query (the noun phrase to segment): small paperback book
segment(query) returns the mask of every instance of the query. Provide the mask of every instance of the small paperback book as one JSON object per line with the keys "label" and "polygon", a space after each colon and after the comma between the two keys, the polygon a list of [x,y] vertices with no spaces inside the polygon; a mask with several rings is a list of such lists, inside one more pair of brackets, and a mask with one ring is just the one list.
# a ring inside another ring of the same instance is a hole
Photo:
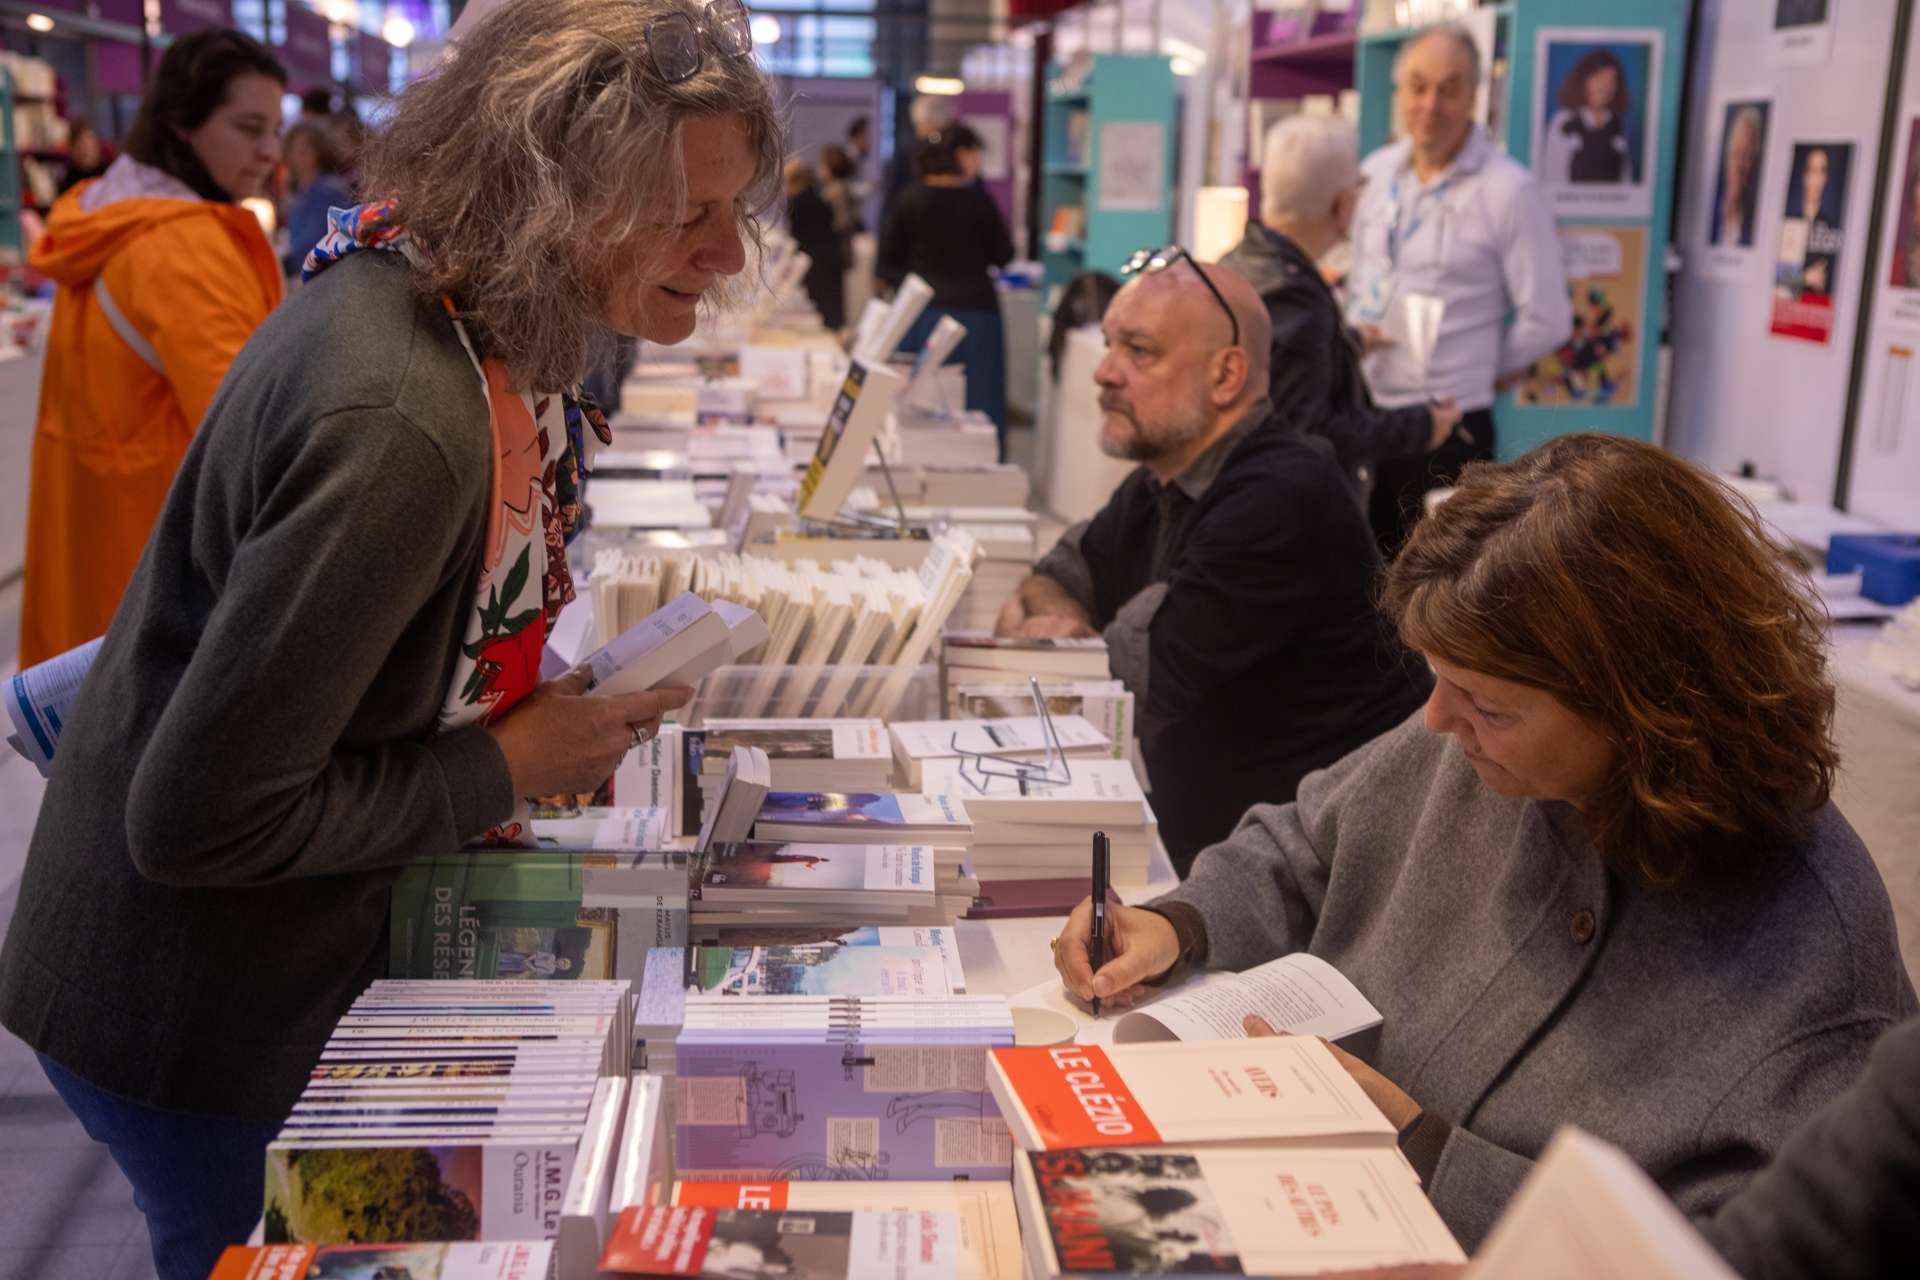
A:
{"label": "small paperback book", "polygon": [[1043,1278],[1086,1275],[1200,1273],[1257,1276],[1299,1276],[1407,1265],[1459,1263],[1466,1260],[1404,1161],[1395,1150],[1266,1150],[1164,1147],[1148,1149],[1070,1149],[1017,1155],[1015,1189],[1032,1276]]}
{"label": "small paperback book", "polygon": [[714,845],[701,860],[696,890],[702,905],[754,903],[803,905],[831,901],[854,907],[862,903],[929,903],[938,886],[936,860],[932,848],[916,845],[824,844],[745,842]]}
{"label": "small paperback book", "polygon": [[955,1280],[959,1256],[958,1219],[951,1213],[896,1211],[846,1212],[743,1210],[652,1205],[624,1210],[600,1263],[601,1275],[698,1277],[702,1280],[787,1280],[796,1276],[812,1280],[874,1280]]}
{"label": "small paperback book", "polygon": [[722,791],[705,817],[695,848],[703,852],[717,843],[734,843],[748,839],[771,787],[769,762],[765,752],[756,747],[738,746],[731,750]]}
{"label": "small paperback book", "polygon": [[1366,1148],[1393,1147],[1397,1132],[1320,1040],[1304,1036],[1278,1036],[1217,1042],[1000,1048],[992,1051],[988,1074],[992,1091],[1020,1147],[1032,1151],[1082,1147],[1204,1143],[1343,1144]]}
{"label": "small paperback book", "polygon": [[209,1280],[545,1280],[551,1269],[554,1245],[547,1242],[492,1242],[349,1244],[290,1244],[228,1247],[216,1264]]}
{"label": "small paperback book", "polygon": [[961,804],[949,797],[865,792],[840,793],[828,792],[803,793],[775,792],[767,794],[754,828],[754,838],[763,841],[809,841],[846,843],[964,845],[971,841],[971,825]]}

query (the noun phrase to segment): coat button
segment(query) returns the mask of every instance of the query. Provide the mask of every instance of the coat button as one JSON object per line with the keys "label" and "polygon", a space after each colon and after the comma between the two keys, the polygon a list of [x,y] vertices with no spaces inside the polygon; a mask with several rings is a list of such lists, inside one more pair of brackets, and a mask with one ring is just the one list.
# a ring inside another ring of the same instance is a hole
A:
{"label": "coat button", "polygon": [[1582,909],[1573,914],[1570,923],[1571,938],[1578,944],[1584,945],[1591,941],[1596,931],[1596,918],[1591,910]]}

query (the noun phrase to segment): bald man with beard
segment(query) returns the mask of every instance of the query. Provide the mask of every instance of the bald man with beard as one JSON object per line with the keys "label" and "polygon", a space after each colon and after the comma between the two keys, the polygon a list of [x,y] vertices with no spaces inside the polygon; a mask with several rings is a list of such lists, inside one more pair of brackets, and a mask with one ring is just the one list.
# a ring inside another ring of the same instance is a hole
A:
{"label": "bald man with beard", "polygon": [[1381,560],[1329,445],[1276,415],[1268,399],[1271,328],[1265,307],[1248,282],[1223,266],[1202,267],[1182,253],[1124,286],[1102,322],[1107,351],[1095,373],[1102,408],[1101,451],[1141,463],[1094,518],[1071,527],[1009,599],[995,628],[1002,636],[1105,636],[1114,673],[1136,695],[1139,731],[1164,843],[1182,875],[1202,848],[1226,836],[1251,804],[1291,802],[1301,778],[1399,723],[1421,706],[1430,677],[1389,632],[1370,599]]}

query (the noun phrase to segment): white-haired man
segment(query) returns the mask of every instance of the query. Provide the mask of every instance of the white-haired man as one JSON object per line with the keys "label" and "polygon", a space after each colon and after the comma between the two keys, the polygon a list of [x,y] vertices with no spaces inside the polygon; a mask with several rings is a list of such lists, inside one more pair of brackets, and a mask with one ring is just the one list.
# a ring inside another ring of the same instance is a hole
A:
{"label": "white-haired man", "polygon": [[1371,487],[1373,471],[1382,459],[1425,455],[1447,440],[1461,419],[1458,403],[1449,397],[1388,409],[1377,406],[1369,393],[1361,367],[1361,342],[1343,320],[1340,306],[1316,263],[1346,239],[1359,197],[1360,183],[1355,132],[1343,118],[1324,115],[1299,115],[1282,120],[1267,135],[1262,162],[1260,218],[1249,221],[1243,241],[1222,260],[1258,290],[1274,326],[1269,391],[1275,411],[1304,430],[1326,437],[1363,506]]}
{"label": "white-haired man", "polygon": [[900,193],[916,178],[915,166],[922,144],[930,137],[950,127],[955,119],[952,105],[948,98],[923,94],[915,98],[908,109],[913,136],[897,146],[888,166],[879,226],[884,228]]}
{"label": "white-haired man", "polygon": [[[1479,51],[1471,33],[1459,24],[1441,24],[1413,36],[1401,47],[1394,70],[1401,137],[1364,160],[1347,313],[1368,341],[1367,377],[1374,396],[1388,407],[1404,407],[1450,396],[1465,410],[1460,430],[1431,454],[1382,462],[1369,509],[1374,528],[1389,556],[1399,548],[1427,490],[1450,483],[1466,461],[1493,456],[1496,442],[1491,407],[1497,390],[1561,344],[1572,330],[1572,316],[1553,214],[1530,172],[1496,147],[1471,115],[1481,72]],[[1417,350],[1410,338],[1438,313],[1431,351]]]}

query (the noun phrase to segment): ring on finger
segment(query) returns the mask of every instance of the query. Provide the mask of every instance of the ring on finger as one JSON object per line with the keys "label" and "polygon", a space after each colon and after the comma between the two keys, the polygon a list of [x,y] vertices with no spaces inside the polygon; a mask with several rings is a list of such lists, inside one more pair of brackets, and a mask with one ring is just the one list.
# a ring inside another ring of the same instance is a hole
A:
{"label": "ring on finger", "polygon": [[648,741],[651,735],[649,730],[639,724],[630,724],[630,744],[632,748],[638,748]]}

